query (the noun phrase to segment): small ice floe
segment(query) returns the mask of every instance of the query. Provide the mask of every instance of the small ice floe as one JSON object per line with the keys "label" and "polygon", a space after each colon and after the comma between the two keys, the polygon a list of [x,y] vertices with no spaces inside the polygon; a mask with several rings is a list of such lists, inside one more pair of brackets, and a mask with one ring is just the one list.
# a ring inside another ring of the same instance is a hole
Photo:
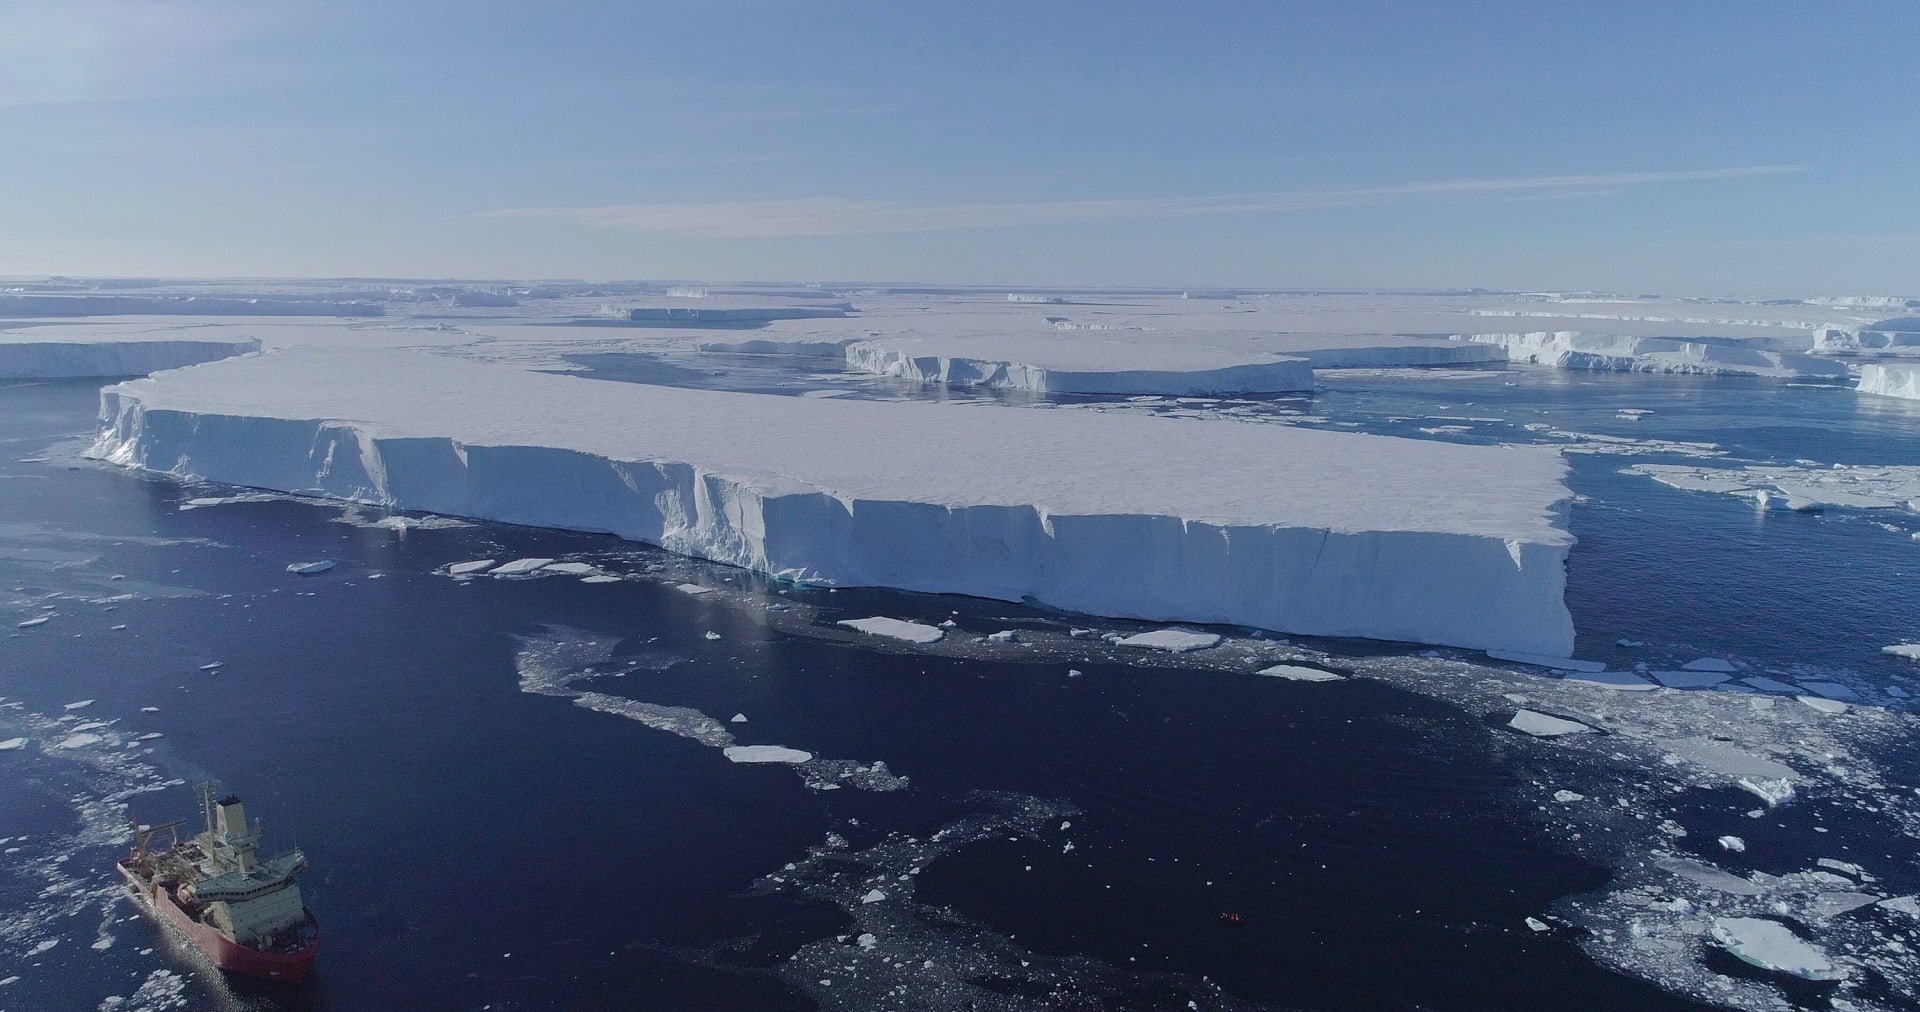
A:
{"label": "small ice floe", "polygon": [[1277,664],[1258,671],[1259,675],[1274,677],[1297,681],[1316,682],[1343,680],[1344,676],[1337,673],[1307,666],[1288,664]]}
{"label": "small ice floe", "polygon": [[447,567],[448,575],[464,575],[480,573],[493,567],[497,561],[493,559],[480,559],[452,564]]}
{"label": "small ice floe", "polygon": [[217,670],[223,666],[223,662],[215,661],[199,666],[198,670],[209,672]]}
{"label": "small ice floe", "polygon": [[1066,677],[1073,678],[1081,677],[1084,673],[1078,669],[1069,669]]}
{"label": "small ice floe", "polygon": [[1598,673],[1606,671],[1606,664],[1599,662],[1529,653],[1492,649],[1485,651],[1488,656],[1495,659],[1565,671],[1588,673]]}
{"label": "small ice floe", "polygon": [[813,760],[813,754],[802,750],[772,745],[746,745],[744,746],[730,746],[723,749],[723,753],[728,760],[737,763],[771,763],[800,764]]}
{"label": "small ice floe", "polygon": [[548,558],[523,558],[503,564],[492,570],[490,575],[497,577],[528,574],[539,570],[552,564],[555,560]]}
{"label": "small ice floe", "polygon": [[1765,778],[1743,777],[1737,780],[1737,785],[1758,797],[1770,807],[1776,807],[1790,800],[1795,793],[1791,781],[1783,778]]}
{"label": "small ice floe", "polygon": [[623,577],[615,575],[600,573],[595,574],[582,577],[580,582],[586,584],[608,584],[612,583],[623,582]]}
{"label": "small ice floe", "polygon": [[700,585],[691,583],[682,583],[677,585],[675,589],[690,596],[700,596],[715,592],[715,588]]}
{"label": "small ice floe", "polygon": [[1574,803],[1586,800],[1586,796],[1582,794],[1568,790],[1563,789],[1556,790],[1552,796],[1555,801],[1559,803],[1566,804]]}
{"label": "small ice floe", "polygon": [[1524,920],[1525,925],[1531,930],[1537,933],[1543,933],[1551,930],[1548,924],[1532,916],[1528,916]]}
{"label": "small ice floe", "polygon": [[1846,968],[1837,965],[1824,952],[1801,939],[1784,923],[1770,919],[1741,917],[1715,917],[1712,924],[1712,936],[1719,945],[1735,957],[1756,967],[1809,980],[1841,980],[1848,975]]}
{"label": "small ice floe", "polygon": [[92,705],[97,701],[93,699],[88,699],[64,704],[63,709],[70,711],[83,709]]}
{"label": "small ice floe", "polygon": [[50,619],[51,616],[42,616],[22,621],[17,624],[17,628],[31,628],[46,624]]}
{"label": "small ice floe", "polygon": [[1018,641],[1017,631],[1013,630],[1003,630],[991,634],[986,637],[989,641],[999,643],[1013,643]]}
{"label": "small ice floe", "polygon": [[145,741],[155,740],[164,737],[164,734],[160,732],[150,732],[139,735],[136,740]]}
{"label": "small ice floe", "polygon": [[1616,639],[1616,645],[1620,647],[1630,649],[1644,646],[1644,641],[1625,638]]}
{"label": "small ice floe", "polygon": [[144,706],[140,708],[140,712],[145,713],[155,713],[160,712],[160,708],[155,706]]}
{"label": "small ice floe", "polygon": [[1645,680],[1627,672],[1606,672],[1579,673],[1567,676],[1563,681],[1590,684],[1621,691],[1651,691],[1658,688],[1656,684]]}
{"label": "small ice floe", "polygon": [[722,636],[716,632],[710,630],[705,632],[703,638],[709,641],[718,641],[722,639]]}
{"label": "small ice floe", "polygon": [[744,723],[748,722],[748,719],[744,713],[735,713],[730,719],[729,723]]}
{"label": "small ice floe", "polygon": [[1882,900],[1877,904],[1881,908],[1903,914],[1909,917],[1920,919],[1920,897],[1909,895]]}
{"label": "small ice floe", "polygon": [[1738,680],[1743,684],[1763,692],[1783,694],[1799,694],[1802,690],[1797,686],[1771,678],[1763,676],[1751,676]]}
{"label": "small ice floe", "polygon": [[335,564],[332,560],[318,560],[318,561],[288,564],[285,569],[289,573],[299,575],[313,575],[326,572],[334,568]]}
{"label": "small ice floe", "polygon": [[840,620],[835,624],[867,634],[921,644],[936,643],[946,635],[943,629],[918,623],[883,617],[872,617],[861,619]]}
{"label": "small ice floe", "polygon": [[1702,657],[1685,663],[1681,665],[1682,670],[1692,672],[1706,672],[1729,673],[1736,670],[1736,666],[1726,659],[1715,657]]}
{"label": "small ice floe", "polygon": [[0,751],[10,751],[23,749],[28,740],[26,737],[15,737],[10,739],[0,740]]}
{"label": "small ice floe", "polygon": [[110,631],[122,631],[129,627],[124,624],[117,624],[110,627]]}
{"label": "small ice floe", "polygon": [[871,904],[885,901],[888,897],[884,891],[876,888],[863,895],[860,901],[863,904]]}
{"label": "small ice floe", "polygon": [[1716,841],[1722,849],[1732,852],[1739,853],[1746,851],[1746,844],[1741,837],[1730,835],[1722,835]]}
{"label": "small ice floe", "polygon": [[558,562],[549,564],[541,568],[544,572],[583,576],[592,575],[598,572],[597,568],[591,564],[580,562]]}
{"label": "small ice floe", "polygon": [[1202,632],[1176,627],[1171,627],[1124,637],[1115,642],[1120,646],[1145,649],[1155,649],[1175,653],[1182,653],[1211,648],[1219,644],[1221,637],[1217,634]]}
{"label": "small ice floe", "polygon": [[1839,683],[1824,681],[1803,681],[1798,684],[1804,689],[1812,693],[1832,699],[1854,699],[1858,695],[1849,687]]}
{"label": "small ice floe", "polygon": [[1796,697],[1799,702],[1819,712],[1830,714],[1844,713],[1848,708],[1848,704],[1837,700],[1817,696],[1801,695]]}
{"label": "small ice floe", "polygon": [[1680,689],[1705,688],[1729,681],[1730,675],[1718,672],[1693,670],[1682,670],[1678,671],[1650,671],[1651,676],[1663,686]]}
{"label": "small ice floe", "polygon": [[867,950],[872,950],[877,946],[878,940],[876,936],[871,933],[862,933],[855,939],[855,943],[860,949]]}
{"label": "small ice floe", "polygon": [[1617,411],[1617,417],[1623,420],[1636,421],[1642,420],[1653,412],[1648,409],[1624,408]]}
{"label": "small ice floe", "polygon": [[[1920,643],[1902,643],[1883,647],[1881,652],[1887,654],[1906,658],[1912,660],[1920,661]],[[1916,532],[1915,536],[1916,540],[1920,540],[1920,532]]]}
{"label": "small ice floe", "polygon": [[1557,737],[1562,735],[1594,732],[1593,728],[1579,722],[1556,717],[1527,709],[1520,709],[1508,723],[1509,728],[1537,737]]}

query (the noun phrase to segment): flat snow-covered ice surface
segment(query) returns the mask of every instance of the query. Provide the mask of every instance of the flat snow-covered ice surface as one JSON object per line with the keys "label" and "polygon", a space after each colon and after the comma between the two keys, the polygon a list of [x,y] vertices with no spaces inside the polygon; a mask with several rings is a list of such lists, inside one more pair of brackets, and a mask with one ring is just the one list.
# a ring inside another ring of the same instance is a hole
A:
{"label": "flat snow-covered ice surface", "polygon": [[303,491],[443,513],[611,533],[763,572],[813,582],[970,594],[1110,615],[1250,625],[1306,633],[1568,654],[1574,630],[1561,599],[1569,537],[1562,523],[1565,465],[1552,448],[1461,445],[1288,427],[969,404],[794,398],[594,381],[407,350],[292,348],[121,384],[102,391],[104,428],[95,453],[114,462],[241,485]]}

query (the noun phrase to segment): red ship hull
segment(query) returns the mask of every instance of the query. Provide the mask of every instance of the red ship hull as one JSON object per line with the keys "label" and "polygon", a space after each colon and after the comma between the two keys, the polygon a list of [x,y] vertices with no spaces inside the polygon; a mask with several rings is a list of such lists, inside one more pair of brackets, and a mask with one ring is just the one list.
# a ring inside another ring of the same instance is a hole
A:
{"label": "red ship hull", "polygon": [[303,981],[310,973],[318,952],[319,940],[317,924],[310,911],[306,911],[307,922],[312,934],[311,943],[294,952],[278,952],[256,949],[241,945],[188,915],[166,888],[145,882],[122,865],[119,870],[132,886],[146,908],[181,933],[221,971],[291,983]]}

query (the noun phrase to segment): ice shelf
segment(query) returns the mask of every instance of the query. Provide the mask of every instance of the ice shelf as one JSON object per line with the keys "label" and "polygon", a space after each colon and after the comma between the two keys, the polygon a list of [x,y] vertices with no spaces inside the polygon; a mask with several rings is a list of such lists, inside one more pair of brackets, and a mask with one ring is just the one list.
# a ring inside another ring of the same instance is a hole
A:
{"label": "ice shelf", "polygon": [[1511,361],[1530,362],[1566,369],[1770,377],[1843,379],[1850,374],[1845,363],[1794,352],[1769,350],[1758,342],[1724,339],[1645,337],[1575,331],[1466,335],[1468,341],[1504,346]]}
{"label": "ice shelf", "polygon": [[1566,466],[1552,448],[1461,445],[1283,426],[963,404],[779,397],[596,381],[417,351],[304,347],[218,362],[106,387],[95,455],[113,462],[244,486],[307,491],[393,507],[567,529],[601,531],[796,581],[975,595],[1119,617],[1252,626],[1306,634],[1398,640],[1566,656],[1574,639],[1564,600]]}
{"label": "ice shelf", "polygon": [[33,328],[0,334],[0,379],[48,379],[134,376],[203,363],[260,350],[261,342],[248,336],[213,339],[182,339],[165,333],[105,335],[97,339],[69,338]]}
{"label": "ice shelf", "polygon": [[1089,335],[1032,334],[1015,337],[976,337],[944,340],[909,336],[858,342],[845,347],[847,365],[859,370],[926,383],[1025,390],[1036,393],[1214,395],[1308,391],[1314,387],[1313,370],[1306,359],[1256,352],[1237,354],[1163,338],[1156,343],[1111,340]]}

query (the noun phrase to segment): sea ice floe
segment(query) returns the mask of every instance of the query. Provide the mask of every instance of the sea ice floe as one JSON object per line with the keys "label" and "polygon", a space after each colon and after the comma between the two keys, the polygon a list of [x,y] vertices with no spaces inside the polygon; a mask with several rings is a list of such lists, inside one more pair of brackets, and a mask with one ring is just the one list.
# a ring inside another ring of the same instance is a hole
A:
{"label": "sea ice floe", "polygon": [[715,588],[700,585],[691,583],[682,583],[677,585],[675,589],[690,596],[700,596],[715,592]]}
{"label": "sea ice floe", "polygon": [[1503,650],[1486,650],[1487,655],[1495,659],[1549,668],[1556,670],[1590,673],[1604,672],[1607,666],[1601,662]]}
{"label": "sea ice floe", "polygon": [[871,617],[860,619],[839,620],[836,624],[867,634],[919,644],[929,644],[937,642],[946,635],[943,629],[918,623],[883,617]]}
{"label": "sea ice floe", "polygon": [[537,571],[552,564],[555,560],[548,558],[523,558],[503,564],[492,570],[490,575],[497,577],[503,576],[522,575]]}
{"label": "sea ice floe", "polygon": [[55,749],[75,749],[87,747],[99,743],[104,740],[101,735],[90,733],[73,733],[50,745]]}
{"label": "sea ice floe", "polygon": [[1526,709],[1520,709],[1508,723],[1508,727],[1536,737],[1555,737],[1569,734],[1592,733],[1595,729],[1579,722],[1553,716]]}
{"label": "sea ice floe", "polygon": [[1215,647],[1222,639],[1216,634],[1174,627],[1123,637],[1117,641],[1117,645],[1127,647],[1162,650],[1174,653],[1183,653]]}
{"label": "sea ice floe", "polygon": [[1640,474],[1677,489],[1733,495],[1751,499],[1764,508],[1780,507],[1797,512],[1832,507],[1859,509],[1908,509],[1910,502],[1920,497],[1920,466],[1833,465],[1829,467],[1750,465],[1739,469],[1638,463],[1625,469],[1625,473]]}
{"label": "sea ice floe", "polygon": [[87,699],[65,704],[64,709],[69,711],[81,709],[91,706],[97,700],[91,699]]}
{"label": "sea ice floe", "polygon": [[1729,673],[1736,670],[1736,665],[1726,659],[1717,657],[1702,657],[1685,663],[1681,665],[1682,670],[1690,672],[1706,672]]}
{"label": "sea ice floe", "polygon": [[311,575],[323,573],[334,568],[335,563],[329,560],[320,560],[309,562],[288,564],[285,569],[289,573],[299,575]]}
{"label": "sea ice floe", "polygon": [[1727,682],[1730,676],[1726,674],[1713,671],[1697,670],[1683,670],[1681,671],[1656,671],[1650,672],[1651,677],[1667,688],[1703,688]]}
{"label": "sea ice floe", "polygon": [[1725,850],[1738,853],[1746,851],[1746,844],[1742,838],[1734,835],[1724,835],[1717,838],[1718,845]]}
{"label": "sea ice floe", "polygon": [[1794,795],[1793,783],[1786,778],[1776,779],[1741,777],[1736,782],[1739,787],[1758,797],[1770,807],[1776,807],[1789,801]]}
{"label": "sea ice floe", "polygon": [[1771,678],[1763,676],[1750,676],[1738,680],[1743,684],[1763,692],[1783,694],[1799,694],[1802,690],[1797,686]]}
{"label": "sea ice floe", "polygon": [[730,723],[743,723],[748,722],[748,719],[744,713],[735,713],[730,719]]}
{"label": "sea ice floe", "polygon": [[1586,796],[1577,792],[1563,789],[1554,791],[1553,798],[1556,802],[1564,804],[1574,803],[1586,800]]}
{"label": "sea ice floe", "polygon": [[0,741],[0,751],[9,751],[22,749],[29,740],[25,737],[15,737]]}
{"label": "sea ice floe", "polygon": [[1319,682],[1343,680],[1345,676],[1323,669],[1292,664],[1278,664],[1259,670],[1257,674],[1297,681]]}
{"label": "sea ice floe", "polygon": [[[1920,643],[1903,643],[1883,647],[1881,653],[1902,657],[1913,660],[1920,660]],[[1916,539],[1920,539],[1920,532],[1916,532]]]}
{"label": "sea ice floe", "polygon": [[1018,637],[1016,630],[1003,630],[988,635],[986,638],[990,641],[998,643],[1013,643],[1017,641]]}
{"label": "sea ice floe", "polygon": [[1832,699],[1848,700],[1857,698],[1857,693],[1849,686],[1831,681],[1803,680],[1798,683],[1800,687],[1818,695]]}
{"label": "sea ice floe", "polygon": [[736,763],[766,763],[799,764],[809,762],[814,758],[813,754],[807,751],[772,745],[737,745],[724,748],[723,753],[727,759]]}
{"label": "sea ice floe", "polygon": [[1584,683],[1622,691],[1651,691],[1657,689],[1658,685],[1626,672],[1603,672],[1569,674],[1563,681],[1571,683]]}
{"label": "sea ice floe", "polygon": [[1714,919],[1711,931],[1715,940],[1732,955],[1756,967],[1811,980],[1840,980],[1848,976],[1847,971],[1819,949],[1804,941],[1783,923],[1772,919],[1745,917],[1719,917]]}
{"label": "sea ice floe", "polygon": [[447,572],[451,575],[463,575],[480,573],[494,566],[497,561],[492,559],[481,559],[452,564],[447,567]]}
{"label": "sea ice floe", "polygon": [[583,576],[598,573],[598,568],[588,563],[578,562],[556,562],[547,564],[540,570],[544,572]]}
{"label": "sea ice floe", "polygon": [[50,620],[50,616],[42,616],[22,621],[17,624],[17,628],[30,628],[46,624]]}
{"label": "sea ice floe", "polygon": [[1847,704],[1838,700],[1816,696],[1802,695],[1797,697],[1799,702],[1817,711],[1830,714],[1844,713],[1848,708]]}

